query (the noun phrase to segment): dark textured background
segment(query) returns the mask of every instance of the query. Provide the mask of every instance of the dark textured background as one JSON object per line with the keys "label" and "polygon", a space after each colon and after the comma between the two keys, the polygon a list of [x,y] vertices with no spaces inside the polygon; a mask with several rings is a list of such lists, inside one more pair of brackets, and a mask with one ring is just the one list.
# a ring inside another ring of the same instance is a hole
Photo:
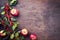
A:
{"label": "dark textured background", "polygon": [[[19,10],[20,14],[19,18],[18,19],[19,25],[20,23],[20,28],[26,28],[32,33],[36,33],[37,34],[37,38],[39,38],[36,40],[60,40],[60,0],[18,0],[18,4],[14,7],[17,8]],[[0,6],[6,3],[8,1],[6,0],[0,0]],[[28,39],[27,38],[27,40],[28,40]]]}

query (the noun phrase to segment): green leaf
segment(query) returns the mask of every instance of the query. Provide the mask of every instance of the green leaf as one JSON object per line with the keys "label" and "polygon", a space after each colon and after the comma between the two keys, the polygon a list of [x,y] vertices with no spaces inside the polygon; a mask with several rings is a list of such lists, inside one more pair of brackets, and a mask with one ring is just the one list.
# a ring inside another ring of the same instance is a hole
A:
{"label": "green leaf", "polygon": [[0,13],[3,15],[6,13],[4,11]]}
{"label": "green leaf", "polygon": [[5,17],[2,19],[4,20],[4,24],[10,26],[8,19]]}
{"label": "green leaf", "polygon": [[1,9],[4,9],[4,6],[2,6]]}
{"label": "green leaf", "polygon": [[17,39],[16,37],[16,40],[20,40],[19,36]]}
{"label": "green leaf", "polygon": [[16,0],[12,0],[11,2],[10,0],[10,5],[13,5],[14,2],[16,2]]}
{"label": "green leaf", "polygon": [[11,1],[10,4],[11,6],[14,1]]}
{"label": "green leaf", "polygon": [[13,39],[14,38],[14,34],[11,34],[10,39]]}
{"label": "green leaf", "polygon": [[8,18],[4,17],[4,20],[7,21],[7,19]]}
{"label": "green leaf", "polygon": [[15,18],[11,18],[12,21],[17,21],[17,19]]}
{"label": "green leaf", "polygon": [[21,38],[20,36],[20,40],[24,40],[26,39],[22,36]]}
{"label": "green leaf", "polygon": [[8,21],[4,21],[4,25],[8,25],[9,28],[10,26],[10,25]]}
{"label": "green leaf", "polygon": [[17,28],[18,24],[17,22],[14,22],[12,28],[14,30]]}
{"label": "green leaf", "polygon": [[17,31],[15,34],[15,37],[18,37],[19,35],[19,33]]}

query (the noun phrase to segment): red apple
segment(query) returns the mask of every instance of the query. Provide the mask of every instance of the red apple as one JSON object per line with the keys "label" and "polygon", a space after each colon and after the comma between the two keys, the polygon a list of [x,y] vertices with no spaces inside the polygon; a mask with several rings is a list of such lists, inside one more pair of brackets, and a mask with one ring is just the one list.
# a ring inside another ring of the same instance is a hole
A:
{"label": "red apple", "polygon": [[14,16],[18,16],[18,10],[16,9],[11,9],[10,13]]}
{"label": "red apple", "polygon": [[22,29],[20,33],[25,36],[28,34],[28,30],[26,29]]}
{"label": "red apple", "polygon": [[37,38],[35,34],[30,34],[30,39],[32,40],[36,40]]}

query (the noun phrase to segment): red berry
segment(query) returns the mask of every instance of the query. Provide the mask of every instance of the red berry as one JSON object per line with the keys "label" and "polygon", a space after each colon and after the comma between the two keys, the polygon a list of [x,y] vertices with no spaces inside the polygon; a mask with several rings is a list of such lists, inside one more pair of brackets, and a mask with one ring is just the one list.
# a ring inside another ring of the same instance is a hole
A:
{"label": "red berry", "polygon": [[4,21],[2,20],[1,22],[4,27]]}
{"label": "red berry", "polygon": [[7,4],[5,4],[4,10],[5,12],[9,11],[9,5]]}
{"label": "red berry", "polygon": [[13,24],[12,21],[8,21],[10,22],[10,26],[14,25]]}

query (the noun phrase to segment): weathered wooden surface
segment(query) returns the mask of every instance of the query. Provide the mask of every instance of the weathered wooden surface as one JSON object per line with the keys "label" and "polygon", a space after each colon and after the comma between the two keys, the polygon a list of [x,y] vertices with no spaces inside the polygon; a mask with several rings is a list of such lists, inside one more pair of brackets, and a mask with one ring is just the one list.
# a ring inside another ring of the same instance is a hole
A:
{"label": "weathered wooden surface", "polygon": [[[19,25],[20,23],[20,28],[27,28],[30,32],[38,34],[37,35],[38,40],[60,40],[60,2],[59,4],[60,0],[18,0],[18,4],[14,7],[17,8],[19,10],[20,14],[20,15],[18,19]],[[4,1],[3,2],[4,4]],[[27,40],[28,40],[28,39],[27,38]]]}

